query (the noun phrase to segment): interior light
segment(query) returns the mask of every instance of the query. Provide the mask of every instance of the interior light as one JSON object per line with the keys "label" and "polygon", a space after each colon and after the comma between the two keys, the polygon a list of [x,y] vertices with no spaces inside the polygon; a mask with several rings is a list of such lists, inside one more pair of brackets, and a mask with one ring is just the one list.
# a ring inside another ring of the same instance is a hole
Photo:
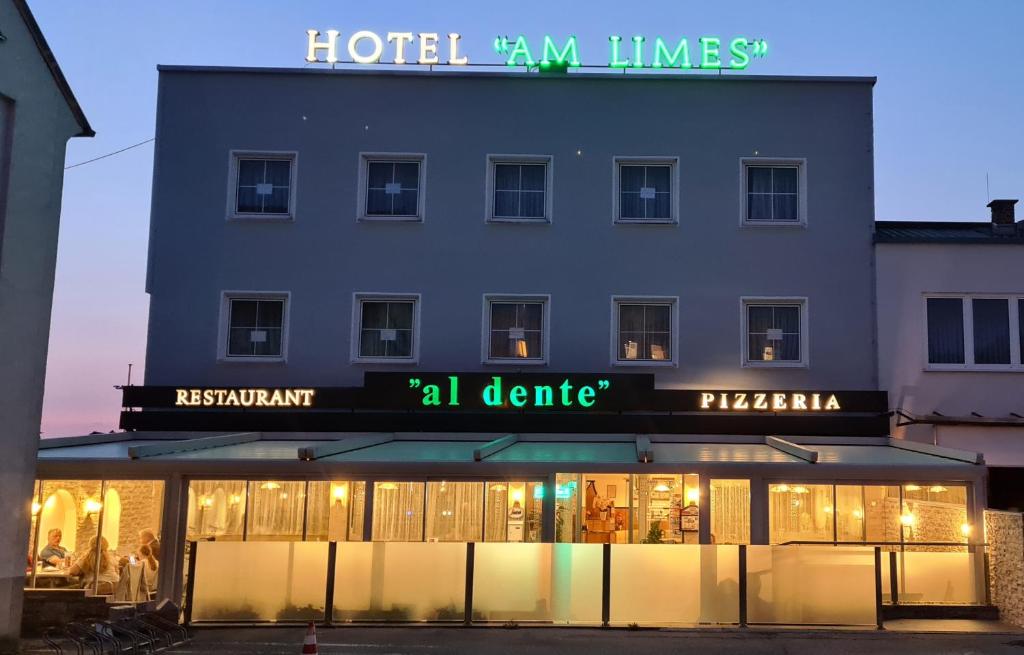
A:
{"label": "interior light", "polygon": [[214,502],[213,498],[210,496],[203,496],[199,498],[199,503],[202,508],[209,508],[213,506]]}
{"label": "interior light", "polygon": [[84,503],[84,513],[88,515],[89,514],[95,514],[99,512],[102,508],[102,503],[92,498],[88,498]]}
{"label": "interior light", "polygon": [[905,527],[912,527],[916,521],[915,516],[911,513],[905,513],[900,516],[900,523]]}
{"label": "interior light", "polygon": [[772,491],[780,493],[786,493],[790,491],[789,485],[785,484],[780,484],[772,486]]}
{"label": "interior light", "polygon": [[515,502],[522,502],[524,494],[522,489],[514,489],[511,494],[511,499]]}
{"label": "interior light", "polygon": [[803,486],[797,486],[792,489],[793,493],[800,494],[805,494],[809,493],[809,491],[807,487]]}
{"label": "interior light", "polygon": [[833,507],[831,506],[825,506],[823,509],[824,513],[828,514],[832,514],[833,512]]}
{"label": "interior light", "polygon": [[972,526],[968,523],[963,523],[960,528],[961,533],[965,538],[969,537],[972,531]]}
{"label": "interior light", "polygon": [[916,491],[920,491],[921,487],[919,485],[913,484],[908,484],[904,486],[905,491],[915,492]]}
{"label": "interior light", "polygon": [[260,485],[260,489],[265,490],[275,490],[281,488],[281,486],[279,483],[270,481],[272,482],[265,482]]}
{"label": "interior light", "polygon": [[858,508],[858,509],[853,510],[852,514],[855,519],[859,520],[863,519],[864,514],[862,510]]}
{"label": "interior light", "polygon": [[660,482],[653,487],[653,491],[661,493],[669,492],[672,488],[664,482]]}
{"label": "interior light", "polygon": [[344,485],[338,485],[333,488],[332,492],[333,498],[337,501],[342,501],[346,498],[347,494],[347,487]]}
{"label": "interior light", "polygon": [[946,487],[939,485],[936,485],[929,487],[928,491],[931,493],[943,493],[949,491]]}
{"label": "interior light", "polygon": [[[229,505],[236,505],[240,504],[241,500],[241,496],[237,494],[232,494],[229,498]],[[208,500],[210,500],[212,505],[212,498]]]}
{"label": "interior light", "polygon": [[501,483],[491,484],[490,490],[496,492],[503,492],[507,490],[507,486]]}
{"label": "interior light", "polygon": [[42,508],[42,506],[37,502],[33,502],[31,512],[32,510],[32,515],[34,516],[38,515]]}
{"label": "interior light", "polygon": [[763,361],[774,361],[774,350],[773,346],[764,346],[763,353]]}
{"label": "interior light", "polygon": [[686,500],[688,504],[696,504],[699,502],[700,494],[699,489],[695,488],[690,488],[686,490]]}
{"label": "interior light", "polygon": [[44,509],[52,509],[56,503],[56,496],[51,496],[44,502]]}
{"label": "interior light", "polygon": [[379,482],[378,485],[378,489],[388,491],[395,490],[398,488],[397,483],[393,482]]}
{"label": "interior light", "polygon": [[287,492],[283,492],[280,497],[283,499],[287,499],[288,497],[288,496]]}

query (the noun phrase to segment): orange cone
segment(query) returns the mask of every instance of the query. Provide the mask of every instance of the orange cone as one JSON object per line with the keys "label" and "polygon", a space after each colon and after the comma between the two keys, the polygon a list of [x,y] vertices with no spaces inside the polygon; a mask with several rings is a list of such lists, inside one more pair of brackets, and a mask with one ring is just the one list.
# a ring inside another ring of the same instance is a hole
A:
{"label": "orange cone", "polygon": [[302,655],[317,655],[318,651],[315,627],[314,623],[310,621],[304,640],[302,651],[301,650]]}

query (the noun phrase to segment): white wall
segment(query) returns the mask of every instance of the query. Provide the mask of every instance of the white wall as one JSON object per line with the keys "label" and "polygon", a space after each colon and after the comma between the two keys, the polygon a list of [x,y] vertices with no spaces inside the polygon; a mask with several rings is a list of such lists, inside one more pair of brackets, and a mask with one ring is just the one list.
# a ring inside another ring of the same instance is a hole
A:
{"label": "white wall", "polygon": [[[880,388],[888,390],[891,407],[922,415],[938,412],[947,416],[970,416],[973,411],[988,417],[1007,417],[1012,411],[1024,415],[1024,372],[926,371],[926,320],[923,296],[927,293],[965,293],[1024,294],[1024,245],[988,244],[877,244],[876,249]],[[894,427],[895,436],[984,453],[990,466],[1024,466],[1024,428],[997,428],[970,426],[933,426],[920,425],[907,429]]]}

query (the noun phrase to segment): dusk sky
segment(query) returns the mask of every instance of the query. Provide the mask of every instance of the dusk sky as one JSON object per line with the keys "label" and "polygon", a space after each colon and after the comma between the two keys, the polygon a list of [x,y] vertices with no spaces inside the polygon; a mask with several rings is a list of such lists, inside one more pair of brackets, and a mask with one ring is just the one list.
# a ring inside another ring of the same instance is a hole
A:
{"label": "dusk sky", "polygon": [[[677,0],[657,2],[400,2],[347,3],[310,0],[302,3],[215,0],[88,2],[77,0],[29,0],[34,13],[97,136],[70,141],[66,163],[70,165],[149,139],[154,132],[158,64],[300,67],[305,64],[306,29],[338,29],[345,38],[356,30],[462,33],[463,52],[474,62],[498,62],[490,44],[497,35],[564,38],[576,34],[584,64],[606,64],[609,35],[696,39],[703,35],[768,39],[769,57],[751,62],[748,74],[878,76],[874,102],[876,217],[881,220],[986,220],[988,199],[1024,196],[1024,125],[1024,88],[1019,31],[1024,22],[1024,2],[1017,0],[974,2],[916,1],[697,2]],[[142,383],[149,302],[144,290],[152,171],[152,143],[66,172],[42,431],[44,437],[116,430],[120,397],[114,386],[126,382],[128,363],[134,363],[133,381]]]}

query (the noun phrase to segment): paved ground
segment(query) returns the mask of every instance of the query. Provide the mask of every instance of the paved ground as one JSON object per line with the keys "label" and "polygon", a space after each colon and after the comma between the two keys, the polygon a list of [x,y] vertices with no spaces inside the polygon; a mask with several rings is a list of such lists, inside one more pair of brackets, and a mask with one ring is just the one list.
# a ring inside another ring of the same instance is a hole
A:
{"label": "paved ground", "polygon": [[[1024,655],[1024,634],[983,632],[941,634],[935,633],[851,630],[824,631],[792,630],[619,630],[536,628],[509,629],[497,627],[467,629],[427,627],[343,627],[318,630],[319,652],[324,655],[369,654],[373,655],[526,654],[584,653],[588,655],[639,655],[649,653],[698,653],[702,655],[721,655],[739,653],[758,655],[969,655],[993,654]],[[214,654],[221,655],[277,655],[302,652],[303,628],[200,629],[191,644],[167,652],[182,655]],[[994,629],[991,625],[974,625],[975,628]],[[47,652],[31,648],[28,653]]]}

